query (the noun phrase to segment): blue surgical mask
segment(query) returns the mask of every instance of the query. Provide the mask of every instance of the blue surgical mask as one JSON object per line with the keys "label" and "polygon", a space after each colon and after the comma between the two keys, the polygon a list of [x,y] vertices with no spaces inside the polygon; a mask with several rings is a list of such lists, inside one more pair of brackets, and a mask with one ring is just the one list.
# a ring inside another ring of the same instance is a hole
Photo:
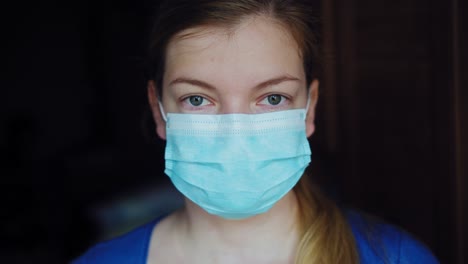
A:
{"label": "blue surgical mask", "polygon": [[165,172],[170,178],[177,189],[189,199],[209,213],[228,219],[242,219],[266,212],[295,186],[311,160],[311,150],[306,136],[305,125],[306,108],[256,114],[223,114],[217,115],[168,113],[166,118],[166,135],[167,141],[165,153],[166,166]]}

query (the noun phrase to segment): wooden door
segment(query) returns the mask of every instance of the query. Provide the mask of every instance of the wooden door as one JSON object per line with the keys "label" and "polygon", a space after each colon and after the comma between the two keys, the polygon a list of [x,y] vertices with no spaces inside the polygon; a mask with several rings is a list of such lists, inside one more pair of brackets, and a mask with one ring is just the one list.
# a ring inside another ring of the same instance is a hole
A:
{"label": "wooden door", "polygon": [[467,221],[467,185],[468,97],[467,20],[462,16],[468,12],[467,3],[459,0],[445,1],[410,0],[406,1],[374,0],[322,0],[324,31],[325,70],[322,86],[317,142],[326,153],[336,161],[335,177],[345,202],[376,215],[409,231],[429,246],[443,263],[467,263],[466,231],[462,225]]}

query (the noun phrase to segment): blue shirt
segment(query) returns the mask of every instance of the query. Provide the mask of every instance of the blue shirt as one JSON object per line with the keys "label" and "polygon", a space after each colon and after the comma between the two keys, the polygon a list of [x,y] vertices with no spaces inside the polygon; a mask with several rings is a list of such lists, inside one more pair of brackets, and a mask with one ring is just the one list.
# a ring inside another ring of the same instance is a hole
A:
{"label": "blue shirt", "polygon": [[[407,264],[422,263],[426,264],[439,263],[429,250],[421,243],[402,230],[390,225],[372,221],[355,212],[347,212],[347,217],[355,238],[360,258],[360,263],[365,264],[370,263]],[[160,219],[155,220],[132,231],[124,235],[108,241],[100,243],[88,250],[84,255],[72,262],[74,264],[97,263],[103,264],[112,263],[139,264],[145,264],[146,262],[152,231]]]}

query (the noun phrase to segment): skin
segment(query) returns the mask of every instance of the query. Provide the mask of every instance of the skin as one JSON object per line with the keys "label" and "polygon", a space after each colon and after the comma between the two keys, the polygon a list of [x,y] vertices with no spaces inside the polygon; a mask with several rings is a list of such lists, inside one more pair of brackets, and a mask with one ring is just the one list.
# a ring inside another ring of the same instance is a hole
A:
{"label": "skin", "polygon": [[[264,17],[252,17],[245,20],[229,35],[224,28],[207,27],[190,29],[180,33],[196,33],[183,39],[176,36],[169,44],[163,83],[162,103],[166,113],[224,114],[235,113],[243,113],[254,114],[298,108],[305,108],[308,97],[310,104],[305,122],[307,136],[311,136],[315,130],[314,122],[315,110],[318,94],[318,81],[314,80],[310,85],[306,85],[305,74],[301,58],[296,43],[284,28]],[[209,214],[187,199],[185,208],[170,215],[160,222],[153,231],[149,249],[148,263],[293,263],[299,238],[298,229],[298,202],[292,190],[267,212],[242,220],[228,220]],[[160,111],[155,83],[151,80],[148,84],[148,95],[156,127],[156,132],[160,138],[165,139],[165,122]],[[190,104],[197,95],[201,105]],[[282,98],[271,105],[270,98]]]}

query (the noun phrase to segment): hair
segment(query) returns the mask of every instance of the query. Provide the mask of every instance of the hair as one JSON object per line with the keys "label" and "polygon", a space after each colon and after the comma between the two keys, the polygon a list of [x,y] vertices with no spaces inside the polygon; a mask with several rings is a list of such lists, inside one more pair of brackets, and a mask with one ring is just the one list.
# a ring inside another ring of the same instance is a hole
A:
{"label": "hair", "polygon": [[[149,51],[149,73],[150,79],[154,80],[159,94],[162,95],[162,88],[167,47],[172,39],[179,33],[188,29],[204,26],[216,27],[231,29],[247,18],[258,16],[266,17],[277,23],[289,32],[297,44],[303,63],[307,84],[320,75],[321,69],[321,61],[319,41],[320,26],[312,8],[305,1],[283,0],[168,0],[161,3],[151,36]],[[358,263],[359,259],[355,241],[350,227],[341,211],[335,203],[322,194],[318,187],[310,183],[309,174],[305,172],[299,183],[293,188],[298,200],[300,211],[299,224],[301,236],[296,255],[296,263]]]}

